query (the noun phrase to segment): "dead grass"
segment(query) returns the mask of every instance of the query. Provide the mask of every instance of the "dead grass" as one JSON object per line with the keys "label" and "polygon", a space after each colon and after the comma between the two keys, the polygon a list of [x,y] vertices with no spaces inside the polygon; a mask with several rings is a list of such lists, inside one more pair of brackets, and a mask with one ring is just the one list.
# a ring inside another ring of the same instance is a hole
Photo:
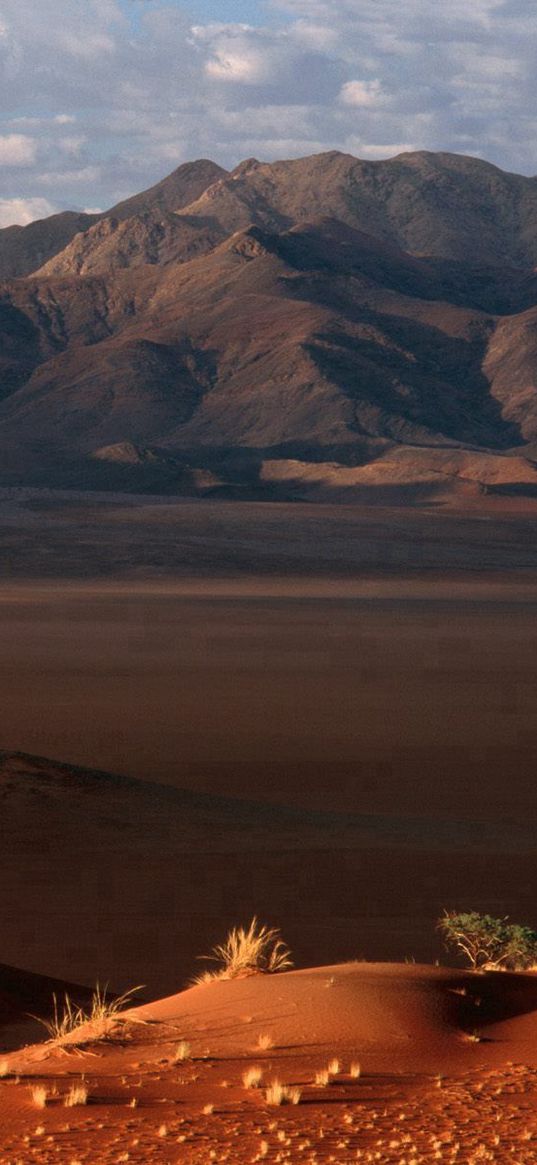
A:
{"label": "dead grass", "polygon": [[234,928],[229,932],[224,943],[214,946],[211,956],[200,956],[218,964],[214,970],[205,972],[192,980],[196,984],[205,983],[217,979],[233,979],[258,974],[273,974],[287,970],[293,966],[289,949],[283,941],[279,929],[260,925],[255,916],[247,929],[242,927]]}
{"label": "dead grass", "polygon": [[275,1079],[265,1090],[265,1096],[267,1104],[274,1106],[290,1104],[298,1105],[301,1098],[301,1091],[299,1088],[285,1085]]}
{"label": "dead grass", "polygon": [[32,1099],[34,1105],[39,1108],[44,1109],[46,1106],[49,1094],[49,1091],[47,1087],[43,1085],[36,1085],[30,1088],[30,1092]]}
{"label": "dead grass", "polygon": [[64,1098],[64,1107],[73,1107],[86,1105],[88,1100],[89,1091],[84,1081],[80,1081],[79,1083],[73,1083],[69,1091]]}
{"label": "dead grass", "polygon": [[267,1034],[260,1034],[257,1041],[257,1046],[259,1049],[264,1051],[272,1049],[274,1046],[274,1042],[271,1036]]}
{"label": "dead grass", "polygon": [[182,1062],[191,1058],[191,1046],[189,1042],[185,1040],[181,1040],[176,1047],[174,1055],[174,1062]]}
{"label": "dead grass", "polygon": [[87,1041],[107,1037],[122,1012],[132,1000],[133,995],[143,988],[135,986],[119,996],[109,998],[107,987],[102,988],[97,982],[88,1011],[73,1002],[68,993],[65,993],[63,1004],[59,1004],[57,996],[53,994],[53,1016],[48,1019],[34,1016],[48,1032],[50,1041],[61,1044],[67,1041],[88,1024]]}
{"label": "dead grass", "polygon": [[255,1065],[243,1072],[242,1079],[244,1088],[249,1089],[254,1089],[259,1087],[263,1076],[263,1070]]}

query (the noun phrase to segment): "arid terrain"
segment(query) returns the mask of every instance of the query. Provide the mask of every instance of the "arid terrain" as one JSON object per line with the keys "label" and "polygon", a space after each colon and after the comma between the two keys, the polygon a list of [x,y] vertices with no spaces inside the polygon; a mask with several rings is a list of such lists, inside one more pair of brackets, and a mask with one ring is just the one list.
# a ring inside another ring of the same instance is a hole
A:
{"label": "arid terrain", "polygon": [[537,295],[537,180],[504,172],[478,158],[423,151],[369,163],[337,151],[268,165],[249,158],[229,173],[205,159],[183,165],[156,186],[96,216],[67,213],[0,233],[0,484],[288,501],[459,502],[484,495],[536,497],[535,322]]}
{"label": "arid terrain", "polygon": [[[534,971],[477,974],[450,965],[435,924],[444,909],[473,910],[536,925],[537,611],[537,482],[534,350],[537,185],[475,159],[422,152],[371,164],[335,153],[288,163],[245,162],[230,174],[208,161],[181,167],[157,186],[101,214],[69,214],[0,232],[0,806],[0,1165],[113,1165],[124,1161],[195,1165],[266,1162],[530,1165],[537,1162],[537,979]],[[283,930],[298,969],[189,987],[215,942],[254,916]],[[53,995],[86,1006],[96,982],[118,993],[140,985],[139,1005],[102,1032],[85,1028],[79,1041],[43,1043]],[[298,1090],[297,1103],[272,1107],[264,1090],[275,1079]],[[258,1068],[261,1088],[246,1088],[242,1074]],[[66,1106],[71,1085],[85,1098]]]}
{"label": "arid terrain", "polygon": [[[127,1161],[205,1164],[212,1160],[232,1163],[275,1162],[341,1163],[382,1161],[392,1165],[428,1165],[433,1162],[478,1164],[484,1161],[530,1165],[536,1160],[537,1116],[537,1064],[535,1048],[537,985],[534,975],[478,974],[414,965],[350,963],[205,985],[130,1011],[105,1028],[91,1023],[64,1041],[25,1048],[3,1057],[0,1084],[0,1160],[4,1163],[33,1161],[71,1165],[76,1161],[109,1165]],[[276,1081],[291,1088],[292,1104],[271,1105],[267,1090]]]}

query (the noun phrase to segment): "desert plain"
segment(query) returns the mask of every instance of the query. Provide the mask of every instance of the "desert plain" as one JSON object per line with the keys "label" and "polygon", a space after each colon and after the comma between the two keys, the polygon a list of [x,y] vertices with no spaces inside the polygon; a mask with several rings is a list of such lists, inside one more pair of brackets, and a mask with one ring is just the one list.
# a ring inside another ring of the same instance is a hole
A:
{"label": "desert plain", "polygon": [[[434,926],[443,909],[475,910],[534,923],[537,856],[535,825],[537,586],[535,582],[537,510],[531,499],[476,498],[465,507],[272,504],[6,489],[0,507],[5,569],[0,589],[2,965],[0,971],[0,1160],[2,1164],[100,1162],[337,1162],[532,1162],[537,1160],[537,981],[534,972],[472,974],[444,950]],[[252,915],[282,930],[297,968],[280,974],[190,986],[201,956]],[[142,984],[140,996],[103,1037],[90,1027],[68,1046],[48,1041],[39,1021],[66,990],[84,1006],[96,981],[117,993]],[[273,1106],[265,1090],[275,1079],[298,1090],[298,1103]],[[71,1086],[81,1086],[85,1102],[65,1107]],[[256,1088],[243,1082],[250,1068],[262,1072]]]}

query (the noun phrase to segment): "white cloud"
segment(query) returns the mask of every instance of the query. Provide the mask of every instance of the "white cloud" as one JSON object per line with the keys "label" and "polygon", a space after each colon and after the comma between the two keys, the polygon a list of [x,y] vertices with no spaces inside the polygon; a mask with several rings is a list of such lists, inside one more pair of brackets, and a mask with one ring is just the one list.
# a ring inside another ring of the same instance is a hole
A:
{"label": "white cloud", "polygon": [[364,81],[357,80],[346,82],[342,87],[340,94],[340,100],[345,105],[365,108],[378,106],[385,98],[381,83],[377,78],[372,80]]}
{"label": "white cloud", "polygon": [[476,153],[513,170],[537,171],[536,97],[537,9],[523,0],[449,0],[449,5],[422,0],[314,0],[265,0],[273,15],[265,27],[231,21],[232,0],[219,0],[222,19],[192,27],[187,0],[153,0],[145,4],[116,0],[1,0],[0,44],[0,158],[5,202],[55,198],[63,205],[107,205],[159,179],[182,160],[206,155],[230,167],[249,154],[268,159],[336,148],[375,159],[412,147]]}
{"label": "white cloud", "polygon": [[9,134],[0,136],[0,165],[9,166],[27,166],[33,164],[36,159],[36,154],[37,144],[33,138],[20,134]]}
{"label": "white cloud", "polygon": [[57,208],[50,202],[43,198],[25,199],[16,198],[12,199],[0,199],[0,228],[15,225],[25,226],[35,220],[45,218],[56,212]]}

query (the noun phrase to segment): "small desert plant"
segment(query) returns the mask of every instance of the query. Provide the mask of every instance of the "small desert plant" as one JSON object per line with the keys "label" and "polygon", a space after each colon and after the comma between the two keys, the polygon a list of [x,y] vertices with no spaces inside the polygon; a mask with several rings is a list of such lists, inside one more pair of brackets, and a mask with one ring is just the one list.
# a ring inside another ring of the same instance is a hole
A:
{"label": "small desert plant", "polygon": [[247,1089],[253,1089],[258,1088],[263,1076],[263,1072],[261,1068],[257,1067],[251,1067],[244,1072],[242,1076],[243,1085]]}
{"label": "small desert plant", "polygon": [[271,1036],[267,1034],[260,1034],[257,1041],[257,1047],[261,1050],[269,1050],[274,1047],[274,1042]]}
{"label": "small desert plant", "polygon": [[74,1004],[69,995],[65,992],[63,1004],[60,1006],[57,996],[53,993],[53,1016],[49,1019],[36,1017],[48,1033],[52,1041],[62,1043],[86,1024],[91,1024],[94,1030],[88,1033],[88,1039],[101,1038],[107,1034],[121,1012],[131,1001],[133,996],[142,987],[134,987],[117,997],[108,997],[107,986],[103,988],[97,983],[91,999],[89,1010],[85,1011],[81,1006]]}
{"label": "small desert plant", "polygon": [[327,1070],[329,1075],[334,1076],[338,1075],[340,1071],[340,1063],[337,1058],[333,1058],[327,1066]]}
{"label": "small desert plant", "polygon": [[359,1079],[361,1075],[361,1066],[359,1062],[355,1061],[350,1064],[349,1073],[352,1079]]}
{"label": "small desert plant", "polygon": [[110,1024],[116,1021],[120,1014],[132,1001],[133,995],[143,989],[141,985],[128,989],[120,995],[109,997],[107,984],[102,989],[98,982],[93,993],[88,1018],[91,1023],[107,1030]]}
{"label": "small desert plant", "polygon": [[32,1100],[35,1106],[39,1108],[44,1108],[46,1107],[49,1091],[47,1087],[43,1085],[36,1085],[30,1089]]}
{"label": "small desert plant", "polygon": [[301,1089],[281,1084],[278,1080],[274,1080],[265,1091],[266,1103],[273,1106],[278,1106],[286,1104],[299,1104],[301,1096]]}
{"label": "small desert plant", "polygon": [[65,1107],[73,1107],[86,1105],[88,1099],[89,1091],[83,1080],[78,1083],[73,1083],[69,1091],[66,1095],[64,1101]]}
{"label": "small desert plant", "polygon": [[259,924],[255,916],[247,929],[242,927],[234,928],[229,932],[224,943],[214,947],[211,956],[200,956],[220,964],[213,972],[206,973],[194,979],[195,983],[206,982],[210,979],[233,979],[258,974],[270,974],[287,970],[293,966],[289,949],[283,941],[278,928],[270,928]]}
{"label": "small desert plant", "polygon": [[326,1087],[330,1082],[330,1074],[327,1069],[323,1069],[316,1072],[315,1081],[316,1085],[320,1087]]}
{"label": "small desert plant", "polygon": [[466,958],[473,970],[500,969],[522,970],[530,966],[537,956],[537,933],[528,927],[509,923],[508,918],[496,918],[474,912],[446,912],[438,921],[437,925],[447,948],[454,948]]}
{"label": "small desert plant", "polygon": [[181,1040],[176,1047],[174,1055],[174,1062],[181,1062],[187,1060],[191,1057],[191,1046],[189,1042],[185,1040]]}

